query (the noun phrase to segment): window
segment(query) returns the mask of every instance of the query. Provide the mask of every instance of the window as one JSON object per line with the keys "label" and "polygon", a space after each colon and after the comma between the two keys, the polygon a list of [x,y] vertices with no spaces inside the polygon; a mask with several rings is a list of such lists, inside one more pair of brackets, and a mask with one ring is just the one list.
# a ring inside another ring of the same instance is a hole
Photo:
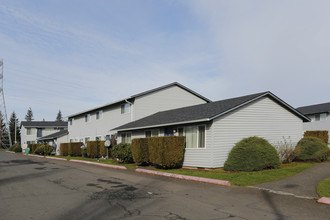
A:
{"label": "window", "polygon": [[97,112],[96,115],[96,119],[98,120],[103,118],[103,110],[101,110]]}
{"label": "window", "polygon": [[85,117],[85,122],[89,122],[90,120],[91,115],[90,114],[86,114]]}
{"label": "window", "polygon": [[101,136],[98,136],[94,139],[97,141],[101,141]]}
{"label": "window", "polygon": [[90,142],[90,137],[86,137],[85,139],[85,143],[86,145],[89,140]]}
{"label": "window", "polygon": [[130,104],[126,103],[122,105],[121,106],[121,114],[125,114],[130,112]]}
{"label": "window", "polygon": [[321,121],[326,120],[327,113],[321,113],[320,115],[320,119]]}
{"label": "window", "polygon": [[27,141],[28,146],[30,144],[34,144],[36,142],[34,141]]}
{"label": "window", "polygon": [[184,136],[184,129],[182,128],[178,128],[178,136]]}
{"label": "window", "polygon": [[74,139],[70,139],[70,143],[74,142]]}
{"label": "window", "polygon": [[70,125],[73,125],[74,119],[75,118],[71,118],[69,121]]}
{"label": "window", "polygon": [[205,126],[189,126],[185,128],[186,144],[186,148],[205,148]]}
{"label": "window", "polygon": [[155,130],[150,130],[145,132],[145,136],[148,137],[158,137],[159,135],[159,130],[157,129],[153,129]]}
{"label": "window", "polygon": [[26,131],[26,135],[34,135],[35,133],[35,129],[33,128],[27,128]]}
{"label": "window", "polygon": [[79,142],[83,142],[85,140],[82,138],[80,138]]}
{"label": "window", "polygon": [[315,117],[315,121],[320,121],[320,114],[316,114]]}
{"label": "window", "polygon": [[131,141],[131,133],[122,133],[121,136],[121,140],[122,138],[121,143],[129,143],[130,145]]}

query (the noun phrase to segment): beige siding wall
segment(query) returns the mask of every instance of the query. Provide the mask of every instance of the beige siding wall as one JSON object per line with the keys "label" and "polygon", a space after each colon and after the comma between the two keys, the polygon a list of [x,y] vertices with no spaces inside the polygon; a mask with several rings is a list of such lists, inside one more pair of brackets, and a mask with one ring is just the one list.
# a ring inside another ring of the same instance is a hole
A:
{"label": "beige siding wall", "polygon": [[283,140],[284,136],[287,140],[291,140],[293,144],[299,141],[303,134],[303,124],[302,120],[269,98],[264,98],[247,106],[215,120],[211,128],[211,138],[213,153],[211,158],[209,158],[212,167],[223,167],[229,153],[233,146],[239,141],[244,138],[254,136],[262,137],[268,140],[272,144],[276,144]]}
{"label": "beige siding wall", "polygon": [[136,98],[134,104],[134,120],[140,119],[149,115],[153,114],[157,112],[162,111],[183,107],[189,106],[206,103],[207,102],[185,90],[184,90],[177,86],[173,86],[145,96]]}
{"label": "beige siding wall", "polygon": [[77,116],[79,117],[74,117],[73,125],[68,124],[69,136],[68,140],[74,139],[78,142],[81,138],[84,139],[87,137],[90,137],[90,140],[94,140],[98,136],[102,136],[102,141],[106,135],[110,134],[109,130],[129,122],[131,121],[131,117],[130,113],[126,114],[121,114],[121,104],[117,104],[110,107],[103,109],[103,119],[96,119],[96,111],[91,113],[91,117],[89,122],[85,122],[85,115]]}

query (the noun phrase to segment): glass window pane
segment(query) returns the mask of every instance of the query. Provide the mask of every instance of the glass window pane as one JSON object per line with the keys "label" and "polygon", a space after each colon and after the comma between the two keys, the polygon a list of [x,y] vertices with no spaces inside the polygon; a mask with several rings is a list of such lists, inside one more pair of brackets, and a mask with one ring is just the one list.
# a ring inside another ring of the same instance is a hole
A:
{"label": "glass window pane", "polygon": [[322,113],[321,115],[320,113],[320,120],[326,120],[326,113]]}
{"label": "glass window pane", "polygon": [[184,129],[182,128],[178,128],[178,136],[184,136]]}
{"label": "glass window pane", "polygon": [[152,130],[152,137],[158,137],[159,135],[159,130]]}
{"label": "glass window pane", "polygon": [[190,127],[186,127],[185,131],[186,135],[186,148],[197,148],[197,127],[189,126]]}
{"label": "glass window pane", "polygon": [[146,131],[145,134],[146,137],[151,137],[151,131]]}
{"label": "glass window pane", "polygon": [[315,121],[320,121],[320,114],[316,114],[315,117]]}
{"label": "glass window pane", "polygon": [[198,136],[199,134],[198,138],[199,142],[198,147],[201,148],[205,148],[205,126],[199,126],[198,129]]}

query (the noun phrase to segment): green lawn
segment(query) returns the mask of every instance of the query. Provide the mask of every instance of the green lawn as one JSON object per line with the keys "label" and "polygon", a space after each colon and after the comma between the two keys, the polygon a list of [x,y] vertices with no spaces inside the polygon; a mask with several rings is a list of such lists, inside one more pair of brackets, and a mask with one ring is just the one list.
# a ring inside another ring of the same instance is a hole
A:
{"label": "green lawn", "polygon": [[227,172],[222,169],[208,170],[198,170],[186,169],[160,170],[156,170],[158,171],[178,174],[194,176],[201,177],[217,179],[230,181],[232,185],[247,186],[272,181],[292,176],[316,164],[317,163],[301,163],[295,162],[297,163],[286,164],[282,165],[280,169],[265,170],[261,171],[247,172]]}
{"label": "green lawn", "polygon": [[330,197],[330,178],[328,178],[324,180],[319,183],[317,187],[317,192],[320,197]]}

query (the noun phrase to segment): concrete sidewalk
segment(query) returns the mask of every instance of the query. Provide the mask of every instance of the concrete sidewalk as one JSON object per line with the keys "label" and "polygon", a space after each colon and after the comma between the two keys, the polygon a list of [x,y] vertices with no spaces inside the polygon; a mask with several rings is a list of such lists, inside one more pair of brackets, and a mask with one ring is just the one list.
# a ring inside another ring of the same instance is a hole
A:
{"label": "concrete sidewalk", "polygon": [[252,186],[259,188],[271,191],[275,191],[280,194],[292,194],[297,197],[301,197],[313,199],[319,198],[318,197],[316,190],[318,183],[325,179],[330,177],[330,160],[325,162],[321,163],[310,168],[300,173],[293,176],[287,178],[266,183],[259,184]]}

